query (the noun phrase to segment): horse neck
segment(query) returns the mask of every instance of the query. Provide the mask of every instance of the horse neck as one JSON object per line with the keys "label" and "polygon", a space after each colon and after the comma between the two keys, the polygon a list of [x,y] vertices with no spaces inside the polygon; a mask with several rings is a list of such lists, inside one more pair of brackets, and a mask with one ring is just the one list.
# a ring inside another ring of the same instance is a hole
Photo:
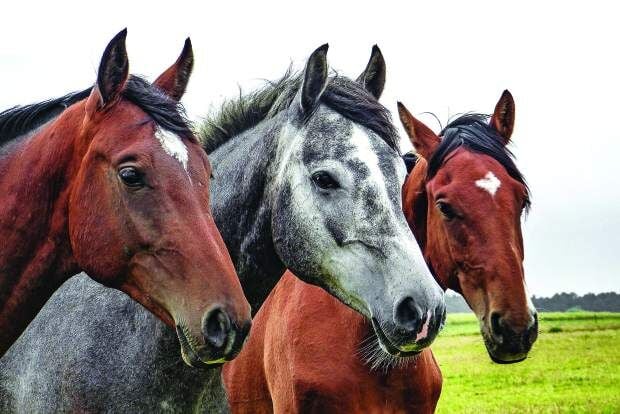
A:
{"label": "horse neck", "polygon": [[281,135],[277,117],[260,124],[256,127],[232,138],[209,155],[215,179],[211,183],[211,201],[214,218],[233,260],[245,294],[255,314],[285,271],[285,267],[275,250],[271,224],[272,215],[271,190],[276,171]]}
{"label": "horse neck", "polygon": [[2,200],[0,204],[0,237],[3,241],[3,246],[0,250],[0,357],[32,319],[55,290],[71,275],[79,271],[72,259],[67,224],[68,196],[68,184],[77,167],[70,168],[76,152],[72,137],[77,135],[76,118],[80,114],[73,107],[71,113],[63,116],[19,144],[0,163],[0,192]]}

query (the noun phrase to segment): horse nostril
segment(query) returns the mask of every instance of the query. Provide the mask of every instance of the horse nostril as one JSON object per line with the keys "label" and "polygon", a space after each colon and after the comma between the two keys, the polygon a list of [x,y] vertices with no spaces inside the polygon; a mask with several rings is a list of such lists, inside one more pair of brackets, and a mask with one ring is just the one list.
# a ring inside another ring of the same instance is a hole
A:
{"label": "horse nostril", "polygon": [[238,337],[239,335],[239,341],[243,344],[247,338],[249,333],[251,329],[252,324],[250,320],[244,324],[242,326],[239,330]]}
{"label": "horse nostril", "polygon": [[412,333],[416,331],[419,324],[421,320],[421,315],[419,311],[415,305],[415,303],[412,297],[406,297],[396,306],[395,313],[395,321],[400,328],[408,332]]}
{"label": "horse nostril", "polygon": [[494,311],[491,315],[490,319],[491,323],[491,330],[493,334],[499,337],[501,337],[502,333],[502,329],[500,321],[501,321],[501,317],[499,313],[495,312]]}
{"label": "horse nostril", "polygon": [[231,328],[230,320],[227,314],[220,308],[215,308],[209,312],[204,321],[203,334],[207,343],[217,349],[222,349],[226,344]]}
{"label": "horse nostril", "polygon": [[535,313],[533,318],[533,322],[530,327],[527,328],[525,334],[525,343],[527,347],[531,347],[537,339],[538,335],[538,317],[537,313]]}
{"label": "horse nostril", "polygon": [[447,314],[446,305],[442,304],[437,307],[435,311],[435,315],[440,315],[440,318],[437,324],[439,329],[443,329],[445,325]]}
{"label": "horse nostril", "polygon": [[249,322],[244,323],[239,326],[235,324],[236,329],[236,333],[234,337],[234,341],[229,353],[228,352],[227,359],[236,356],[241,350],[247,338],[251,328],[251,321],[247,321]]}

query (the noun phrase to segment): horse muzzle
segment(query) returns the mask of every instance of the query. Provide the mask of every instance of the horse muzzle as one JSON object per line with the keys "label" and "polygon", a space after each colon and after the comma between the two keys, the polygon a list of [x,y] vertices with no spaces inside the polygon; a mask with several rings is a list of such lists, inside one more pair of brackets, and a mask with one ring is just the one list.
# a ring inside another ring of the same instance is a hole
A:
{"label": "horse muzzle", "polygon": [[538,336],[538,318],[537,313],[532,313],[530,322],[524,329],[518,330],[514,329],[499,313],[492,312],[488,322],[483,325],[482,332],[485,344],[490,357],[495,362],[501,364],[507,364],[519,362],[525,360]]}
{"label": "horse muzzle", "polygon": [[251,325],[250,321],[240,323],[233,321],[225,310],[220,307],[215,307],[204,315],[201,330],[201,339],[196,338],[188,327],[182,323],[176,323],[176,331],[180,342],[182,358],[186,364],[193,367],[219,365],[231,360],[239,353],[248,335]]}

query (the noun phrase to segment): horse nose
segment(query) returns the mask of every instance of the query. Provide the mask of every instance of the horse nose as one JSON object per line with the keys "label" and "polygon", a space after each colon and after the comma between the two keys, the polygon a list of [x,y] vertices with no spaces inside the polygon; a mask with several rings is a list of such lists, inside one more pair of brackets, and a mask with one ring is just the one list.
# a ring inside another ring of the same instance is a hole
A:
{"label": "horse nose", "polygon": [[203,327],[203,335],[206,343],[211,349],[212,354],[224,359],[230,360],[236,356],[240,351],[247,337],[251,327],[251,319],[241,322],[234,322],[225,310],[219,307],[216,307],[208,312],[204,318]]}
{"label": "horse nose", "polygon": [[500,343],[503,342],[503,331],[504,333],[503,323],[499,322],[501,321],[501,317],[499,313],[495,312],[493,312],[490,317],[491,327],[491,331],[493,335]]}
{"label": "horse nose", "polygon": [[[536,312],[530,312],[530,320],[525,328],[521,332],[521,334],[513,329],[501,314],[497,312],[492,312],[490,316],[491,328],[491,332],[497,342],[507,347],[513,347],[517,346],[519,342],[523,342],[521,346],[525,351],[529,350],[538,337],[538,316]],[[518,341],[519,337],[522,340]]]}
{"label": "horse nose", "polygon": [[203,334],[206,344],[212,347],[213,351],[219,353],[223,353],[228,342],[228,340],[231,334],[231,322],[229,317],[223,309],[216,307],[208,312],[203,321]]}
{"label": "horse nose", "polygon": [[532,315],[533,322],[528,326],[524,335],[524,340],[526,347],[530,348],[536,340],[538,336],[538,316],[537,312],[533,312],[533,317]]}
{"label": "horse nose", "polygon": [[395,308],[394,315],[394,319],[398,328],[408,334],[417,333],[418,328],[422,322],[423,315],[416,305],[414,299],[411,297],[406,297],[400,301]]}
{"label": "horse nose", "polygon": [[247,338],[251,328],[251,320],[244,323],[238,328],[237,328],[233,343],[229,351],[226,356],[226,359],[229,360],[233,359],[241,350]]}
{"label": "horse nose", "polygon": [[443,301],[433,309],[429,309],[424,312],[416,303],[413,297],[408,296],[401,300],[394,309],[394,320],[398,329],[407,337],[424,346],[430,344],[440,329],[442,328],[445,321],[446,310]]}

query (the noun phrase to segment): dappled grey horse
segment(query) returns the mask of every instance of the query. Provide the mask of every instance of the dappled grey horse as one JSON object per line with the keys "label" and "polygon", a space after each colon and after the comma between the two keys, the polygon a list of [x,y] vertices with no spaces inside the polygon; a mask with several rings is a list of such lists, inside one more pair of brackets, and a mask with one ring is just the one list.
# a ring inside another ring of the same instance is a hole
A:
{"label": "dappled grey horse", "polygon": [[[230,252],[247,297],[256,312],[287,267],[305,281],[318,285],[371,320],[381,346],[387,353],[414,354],[430,342],[416,343],[417,331],[422,322],[429,327],[429,339],[434,338],[446,318],[442,291],[430,275],[401,210],[401,188],[406,172],[398,150],[398,137],[388,111],[377,101],[385,81],[385,66],[378,48],[374,48],[369,64],[357,82],[338,75],[328,76],[327,44],[314,51],[301,74],[288,73],[279,81],[267,84],[263,89],[224,104],[218,115],[207,120],[200,132],[213,167],[211,194],[214,218]],[[173,332],[123,295],[100,286],[84,277],[78,277],[63,286],[0,363],[0,411],[182,411],[227,411],[218,368],[193,369],[182,364]]]}

